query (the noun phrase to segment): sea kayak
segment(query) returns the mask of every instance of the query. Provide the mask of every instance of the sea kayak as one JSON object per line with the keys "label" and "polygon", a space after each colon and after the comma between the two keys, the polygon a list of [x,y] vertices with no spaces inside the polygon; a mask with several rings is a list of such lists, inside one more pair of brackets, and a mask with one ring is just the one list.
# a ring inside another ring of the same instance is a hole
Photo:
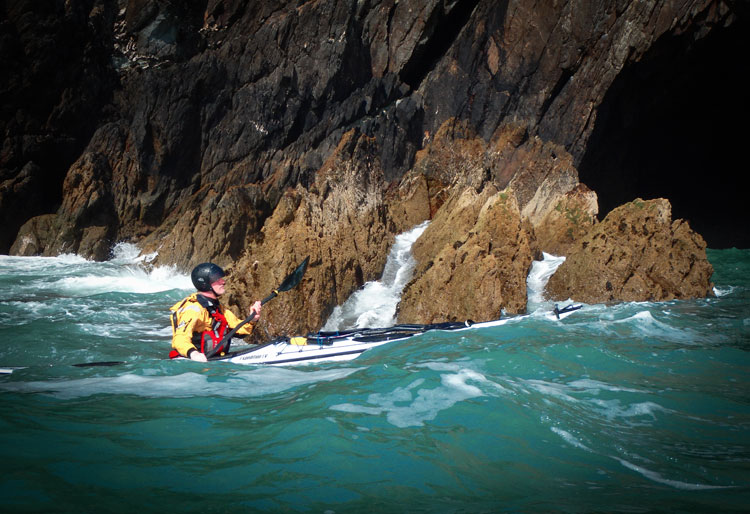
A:
{"label": "sea kayak", "polygon": [[[524,315],[485,322],[449,322],[423,325],[413,324],[402,324],[384,328],[368,328],[340,331],[311,333],[306,336],[279,338],[265,344],[228,352],[227,354],[210,358],[209,361],[218,361],[249,365],[295,365],[324,362],[352,360],[368,350],[388,343],[406,340],[429,331],[442,331],[457,332],[504,325],[522,320],[531,316]],[[570,305],[561,309],[556,308],[544,316],[550,319],[562,319],[581,308],[583,305]],[[104,367],[125,364],[122,360],[73,364],[77,367]],[[0,367],[0,375],[8,375],[26,366],[18,367]],[[177,360],[188,360],[179,356]]]}
{"label": "sea kayak", "polygon": [[[287,337],[277,339],[265,344],[244,349],[233,351],[221,356],[212,357],[209,361],[218,361],[249,365],[295,365],[313,363],[352,360],[368,350],[385,344],[409,339],[425,332],[442,331],[458,332],[499,326],[530,317],[526,315],[483,322],[449,322],[424,325],[412,324],[403,324],[385,328],[367,328],[342,331],[311,333],[305,336],[291,338]],[[562,319],[583,306],[571,305],[561,309],[556,308],[545,316],[551,319]]]}

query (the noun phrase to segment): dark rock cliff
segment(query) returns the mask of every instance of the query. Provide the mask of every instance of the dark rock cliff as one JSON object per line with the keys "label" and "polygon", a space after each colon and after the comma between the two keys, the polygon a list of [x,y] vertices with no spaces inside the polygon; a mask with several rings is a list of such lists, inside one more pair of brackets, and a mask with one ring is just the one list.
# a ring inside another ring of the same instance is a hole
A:
{"label": "dark rock cliff", "polygon": [[[0,252],[49,255],[69,250],[102,260],[115,242],[127,240],[159,253],[159,261],[186,267],[209,258],[232,267],[238,282],[231,299],[243,309],[253,296],[261,296],[304,255],[312,254],[310,270],[299,290],[277,300],[278,311],[306,308],[306,318],[285,331],[315,326],[339,302],[365,281],[376,278],[393,234],[425,219],[446,220],[431,232],[450,234],[450,218],[438,210],[456,207],[459,197],[508,198],[503,208],[474,209],[463,225],[474,228],[495,219],[490,232],[435,239],[430,263],[446,244],[469,267],[468,254],[478,257],[477,273],[496,281],[487,316],[506,306],[512,313],[525,309],[523,282],[513,296],[498,284],[522,274],[537,251],[566,252],[596,220],[596,195],[578,181],[582,164],[592,183],[606,184],[608,166],[601,151],[613,116],[612,92],[622,77],[670,65],[676,47],[682,55],[696,55],[705,41],[734,41],[749,22],[744,2],[700,0],[637,2],[496,2],[489,0],[251,2],[247,0],[208,0],[186,3],[172,0],[62,1],[5,0],[0,6],[0,56],[7,72],[0,77],[2,145],[0,156]],[[427,319],[444,313],[444,305],[426,313],[407,289],[401,310]],[[519,252],[499,251],[495,238],[524,249]],[[633,195],[670,196],[669,191],[635,189]],[[637,91],[630,91],[634,112],[642,112]],[[269,314],[267,331],[278,332],[279,321]],[[609,126],[597,125],[605,107]],[[630,168],[619,167],[618,182]]]}

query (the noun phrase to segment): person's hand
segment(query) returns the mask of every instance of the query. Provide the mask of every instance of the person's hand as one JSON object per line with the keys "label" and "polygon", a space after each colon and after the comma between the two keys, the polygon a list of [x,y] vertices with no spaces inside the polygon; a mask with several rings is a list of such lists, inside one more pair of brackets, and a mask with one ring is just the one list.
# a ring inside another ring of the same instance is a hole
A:
{"label": "person's hand", "polygon": [[261,301],[257,300],[256,301],[252,306],[251,309],[251,313],[254,313],[254,320],[255,320],[259,319],[262,307]]}
{"label": "person's hand", "polygon": [[198,351],[193,351],[190,355],[190,359],[194,361],[201,362],[207,362],[207,358],[206,355]]}

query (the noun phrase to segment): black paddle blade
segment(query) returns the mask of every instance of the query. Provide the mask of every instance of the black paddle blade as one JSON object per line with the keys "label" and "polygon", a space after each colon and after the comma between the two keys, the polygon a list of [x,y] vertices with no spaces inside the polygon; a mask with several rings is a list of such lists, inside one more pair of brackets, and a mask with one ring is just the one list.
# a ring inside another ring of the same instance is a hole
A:
{"label": "black paddle blade", "polygon": [[118,365],[126,363],[123,361],[102,361],[104,362],[99,362],[81,363],[73,364],[73,366],[80,367],[95,367],[102,366],[104,367]]}
{"label": "black paddle blade", "polygon": [[309,255],[302,262],[289,276],[288,275],[279,287],[275,290],[279,292],[287,291],[297,286],[305,272],[309,261]]}

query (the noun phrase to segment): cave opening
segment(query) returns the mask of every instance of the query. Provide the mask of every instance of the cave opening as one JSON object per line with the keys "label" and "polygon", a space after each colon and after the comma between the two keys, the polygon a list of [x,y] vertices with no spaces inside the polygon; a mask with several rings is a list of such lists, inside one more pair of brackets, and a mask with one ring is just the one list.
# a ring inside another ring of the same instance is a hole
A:
{"label": "cave opening", "polygon": [[698,38],[692,33],[662,36],[640,61],[626,66],[612,84],[597,112],[596,124],[579,166],[580,181],[596,191],[599,198],[600,218],[619,205],[639,197],[645,199],[664,197],[671,201],[673,219],[687,219],[691,227],[703,236],[709,248],[750,247],[750,242],[744,186],[748,172],[746,128],[750,115],[750,99],[745,82],[750,66],[747,56],[750,49],[750,24],[747,16],[740,16],[728,27],[714,29],[706,36]]}

